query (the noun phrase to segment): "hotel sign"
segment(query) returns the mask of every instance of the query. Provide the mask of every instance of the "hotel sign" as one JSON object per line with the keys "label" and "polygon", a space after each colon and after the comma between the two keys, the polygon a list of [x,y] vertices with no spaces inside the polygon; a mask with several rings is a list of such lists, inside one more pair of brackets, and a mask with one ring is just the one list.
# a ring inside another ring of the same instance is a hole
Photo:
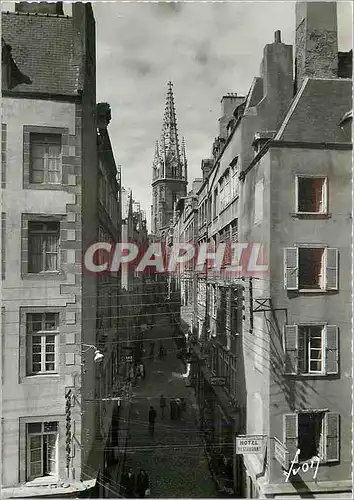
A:
{"label": "hotel sign", "polygon": [[265,436],[261,436],[257,435],[253,436],[252,435],[248,436],[240,436],[236,437],[236,454],[260,454],[260,455],[264,454],[265,446]]}
{"label": "hotel sign", "polygon": [[274,451],[274,458],[279,462],[283,469],[288,470],[290,461],[289,458],[289,453],[285,446],[276,438],[274,438],[274,444],[275,442]]}

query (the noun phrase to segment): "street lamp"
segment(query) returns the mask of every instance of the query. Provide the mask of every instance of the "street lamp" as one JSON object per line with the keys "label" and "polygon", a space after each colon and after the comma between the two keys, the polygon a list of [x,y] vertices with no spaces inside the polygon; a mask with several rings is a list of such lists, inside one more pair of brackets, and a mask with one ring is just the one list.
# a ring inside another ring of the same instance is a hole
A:
{"label": "street lamp", "polygon": [[82,352],[84,353],[88,352],[90,349],[94,349],[95,350],[94,357],[94,361],[95,363],[99,363],[102,362],[104,355],[98,350],[96,346],[93,345],[83,344],[83,347],[87,347],[88,348],[84,351]]}

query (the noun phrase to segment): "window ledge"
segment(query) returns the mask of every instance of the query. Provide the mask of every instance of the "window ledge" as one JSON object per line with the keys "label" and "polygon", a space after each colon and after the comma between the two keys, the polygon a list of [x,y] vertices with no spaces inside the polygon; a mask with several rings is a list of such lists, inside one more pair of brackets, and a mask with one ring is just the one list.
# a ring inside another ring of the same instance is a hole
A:
{"label": "window ledge", "polygon": [[313,219],[311,218],[318,219],[328,219],[332,217],[332,214],[328,213],[312,212],[296,212],[294,213],[289,213],[289,214],[292,218],[305,219]]}
{"label": "window ledge", "polygon": [[56,476],[44,476],[46,477],[42,477],[36,478],[25,483],[26,488],[27,487],[32,487],[48,485],[56,485],[60,479]]}
{"label": "window ledge", "polygon": [[302,293],[326,293],[333,290],[319,289],[300,289],[298,290],[294,290],[295,292]]}
{"label": "window ledge", "polygon": [[68,185],[58,184],[41,184],[25,183],[23,187],[25,188],[23,189],[36,190],[44,190],[61,191],[66,190],[67,186]]}
{"label": "window ledge", "polygon": [[26,374],[25,379],[26,380],[31,380],[35,379],[36,380],[40,379],[44,377],[52,378],[56,378],[60,376],[58,372],[54,372],[48,373],[42,372],[44,373]]}
{"label": "window ledge", "polygon": [[22,279],[31,280],[31,279],[36,280],[40,280],[45,279],[43,280],[50,279],[65,279],[65,275],[64,272],[60,271],[47,271],[49,272],[31,273],[25,273],[22,275]]}

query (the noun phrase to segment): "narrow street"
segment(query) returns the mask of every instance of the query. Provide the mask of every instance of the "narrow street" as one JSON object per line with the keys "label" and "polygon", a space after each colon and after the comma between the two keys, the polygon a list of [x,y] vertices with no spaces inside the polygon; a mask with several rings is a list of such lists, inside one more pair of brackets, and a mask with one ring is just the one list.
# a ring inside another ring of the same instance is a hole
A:
{"label": "narrow street", "polygon": [[[158,324],[146,333],[145,350],[148,357],[151,339],[155,342],[155,359],[145,359],[146,377],[134,388],[130,418],[130,429],[127,446],[127,466],[131,466],[136,473],[141,466],[148,472],[151,483],[151,497],[167,498],[192,497],[216,498],[217,495],[213,481],[210,476],[201,438],[198,431],[195,412],[192,401],[192,389],[187,387],[183,378],[184,365],[176,356],[176,347],[172,338],[165,338],[172,336],[172,330],[166,316],[158,320]],[[186,411],[182,416],[183,420],[171,420],[169,403],[171,398],[185,398],[187,405]],[[155,436],[151,437],[148,431],[148,415],[150,404],[154,406],[158,414],[155,427]],[[161,417],[159,403],[161,393],[165,396],[167,405],[164,418]],[[161,338],[168,355],[161,360],[157,356]]]}

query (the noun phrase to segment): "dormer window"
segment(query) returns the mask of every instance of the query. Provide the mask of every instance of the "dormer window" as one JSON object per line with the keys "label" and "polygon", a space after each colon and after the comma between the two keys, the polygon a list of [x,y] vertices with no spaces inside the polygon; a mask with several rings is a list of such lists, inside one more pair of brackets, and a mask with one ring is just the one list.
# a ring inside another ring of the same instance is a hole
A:
{"label": "dormer window", "polygon": [[30,78],[22,73],[17,66],[11,54],[12,49],[10,45],[6,44],[5,40],[2,37],[2,90],[10,90],[21,84],[31,84],[32,82]]}

